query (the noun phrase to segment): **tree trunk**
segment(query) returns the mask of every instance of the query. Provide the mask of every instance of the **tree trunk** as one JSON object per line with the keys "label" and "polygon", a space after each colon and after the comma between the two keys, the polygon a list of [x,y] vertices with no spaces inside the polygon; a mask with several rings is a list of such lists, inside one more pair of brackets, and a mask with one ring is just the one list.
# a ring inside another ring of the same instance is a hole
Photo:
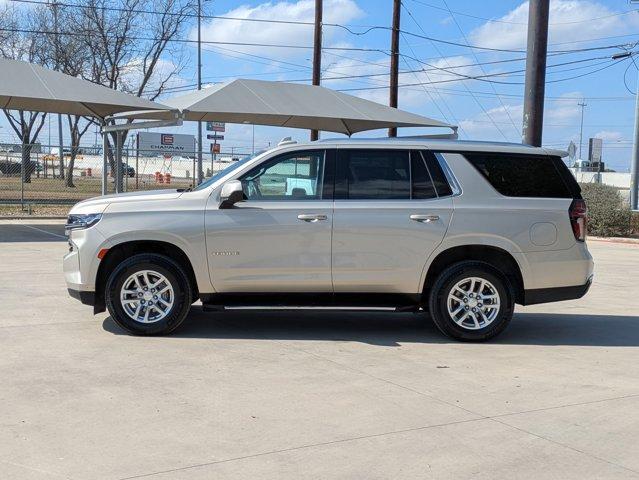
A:
{"label": "tree trunk", "polygon": [[22,179],[24,183],[31,183],[31,175],[34,169],[34,165],[32,165],[31,160],[31,151],[33,146],[30,144],[26,144],[22,143]]}
{"label": "tree trunk", "polygon": [[73,180],[73,175],[74,163],[76,158],[77,152],[77,147],[73,146],[71,148],[70,157],[67,168],[67,173],[65,179],[65,186],[71,188],[75,188]]}

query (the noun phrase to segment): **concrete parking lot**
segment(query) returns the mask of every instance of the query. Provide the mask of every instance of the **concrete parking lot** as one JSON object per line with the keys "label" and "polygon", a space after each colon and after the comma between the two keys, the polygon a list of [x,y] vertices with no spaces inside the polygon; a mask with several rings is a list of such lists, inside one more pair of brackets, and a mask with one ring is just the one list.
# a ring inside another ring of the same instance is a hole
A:
{"label": "concrete parking lot", "polygon": [[203,313],[197,306],[176,335],[158,338],[139,338],[125,335],[105,313],[93,317],[90,309],[67,296],[60,261],[66,249],[62,226],[54,221],[0,221],[0,479],[168,479],[431,478],[435,479],[494,478],[639,478],[639,245],[589,242],[596,262],[596,279],[590,293],[581,300],[518,309],[509,330],[488,344],[461,344],[447,340],[415,314],[260,312]]}

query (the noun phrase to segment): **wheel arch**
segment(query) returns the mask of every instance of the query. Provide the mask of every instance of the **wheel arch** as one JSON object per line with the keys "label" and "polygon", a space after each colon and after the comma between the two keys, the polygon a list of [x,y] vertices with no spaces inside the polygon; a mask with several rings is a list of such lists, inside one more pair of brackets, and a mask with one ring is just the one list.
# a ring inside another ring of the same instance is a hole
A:
{"label": "wheel arch", "polygon": [[485,262],[497,269],[508,278],[511,282],[515,292],[515,303],[522,303],[524,298],[524,285],[521,267],[511,253],[499,247],[490,245],[476,244],[470,244],[451,247],[438,253],[432,260],[427,268],[422,290],[423,298],[427,298],[430,289],[441,272],[450,266],[461,261],[467,260]]}
{"label": "wheel arch", "polygon": [[133,240],[116,244],[110,247],[100,262],[98,267],[95,284],[95,298],[94,313],[104,312],[106,308],[105,301],[104,290],[109,273],[123,260],[133,255],[144,253],[154,253],[163,255],[170,258],[183,267],[191,285],[193,293],[193,302],[199,297],[198,285],[193,267],[189,258],[181,248],[169,242],[154,240]]}

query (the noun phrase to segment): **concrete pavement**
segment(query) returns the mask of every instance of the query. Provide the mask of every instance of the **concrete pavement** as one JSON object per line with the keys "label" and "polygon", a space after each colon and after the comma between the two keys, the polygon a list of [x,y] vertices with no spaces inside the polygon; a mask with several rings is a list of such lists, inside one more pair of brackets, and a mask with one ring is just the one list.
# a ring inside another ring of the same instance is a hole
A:
{"label": "concrete pavement", "polygon": [[52,221],[0,222],[0,479],[124,479],[367,478],[470,478],[639,478],[639,314],[633,304],[639,295],[635,272],[639,271],[639,246],[590,242],[596,262],[596,279],[590,293],[582,300],[517,309],[514,320],[503,336],[488,344],[459,344],[443,338],[434,327],[413,314],[261,312],[203,313],[197,306],[178,333],[170,337],[140,338],[124,335],[105,313],[93,317],[91,309],[66,296],[60,260],[66,248],[60,225]]}

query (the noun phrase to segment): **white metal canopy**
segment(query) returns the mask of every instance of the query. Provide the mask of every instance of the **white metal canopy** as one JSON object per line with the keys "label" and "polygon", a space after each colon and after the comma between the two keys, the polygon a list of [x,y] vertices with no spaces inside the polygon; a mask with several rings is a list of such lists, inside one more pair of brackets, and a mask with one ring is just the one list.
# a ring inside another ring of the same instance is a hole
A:
{"label": "white metal canopy", "polygon": [[16,60],[0,59],[0,108],[5,109],[81,115],[103,119],[116,113],[141,110],[170,110],[167,106],[118,91],[36,65]]}
{"label": "white metal canopy", "polygon": [[[181,111],[184,121],[216,121],[234,123],[244,123],[329,131],[350,135],[361,131],[392,127],[441,127],[456,128],[451,125],[432,119],[319,86],[258,80],[239,79],[166,100],[165,105]],[[159,119],[168,118],[168,112],[131,112],[123,115],[130,118],[147,118]]]}

